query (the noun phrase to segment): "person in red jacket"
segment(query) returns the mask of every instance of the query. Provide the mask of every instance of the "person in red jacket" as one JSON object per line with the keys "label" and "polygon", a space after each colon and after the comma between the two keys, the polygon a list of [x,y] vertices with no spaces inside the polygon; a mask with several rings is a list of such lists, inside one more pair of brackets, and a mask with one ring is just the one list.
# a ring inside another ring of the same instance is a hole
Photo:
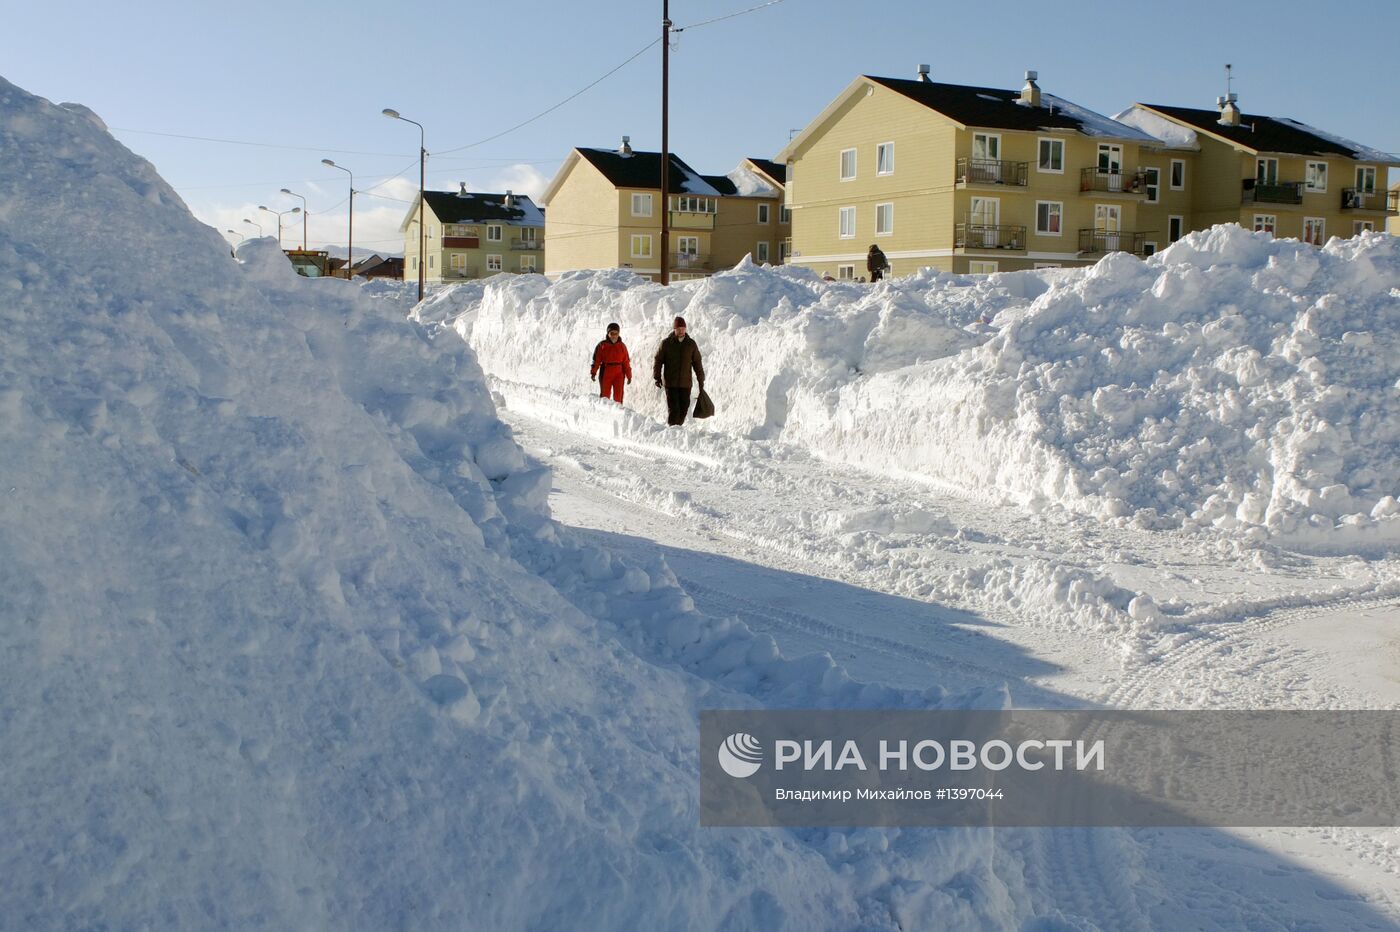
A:
{"label": "person in red jacket", "polygon": [[600,397],[611,397],[618,403],[622,404],[624,393],[624,380],[628,385],[633,380],[629,354],[626,346],[620,339],[620,325],[615,322],[608,325],[605,339],[596,346],[594,351],[590,378],[597,378],[600,388]]}

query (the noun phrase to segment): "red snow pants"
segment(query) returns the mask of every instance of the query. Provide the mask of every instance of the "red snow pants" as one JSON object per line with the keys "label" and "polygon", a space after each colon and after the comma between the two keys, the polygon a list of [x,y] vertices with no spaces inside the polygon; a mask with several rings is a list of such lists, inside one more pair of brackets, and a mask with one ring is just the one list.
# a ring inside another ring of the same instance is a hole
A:
{"label": "red snow pants", "polygon": [[600,370],[598,377],[600,388],[600,396],[605,398],[610,397],[619,404],[623,402],[625,378],[623,366],[615,364],[604,365]]}

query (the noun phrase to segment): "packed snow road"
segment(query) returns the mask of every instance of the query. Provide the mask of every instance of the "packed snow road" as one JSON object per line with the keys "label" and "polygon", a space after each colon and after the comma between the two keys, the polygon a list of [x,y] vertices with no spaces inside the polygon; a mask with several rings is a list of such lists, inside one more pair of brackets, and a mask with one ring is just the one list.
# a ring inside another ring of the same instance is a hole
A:
{"label": "packed snow road", "polygon": [[[778,443],[735,439],[696,422],[674,430],[593,398],[493,379],[501,411],[523,446],[552,466],[554,517],[610,550],[641,559],[660,551],[702,613],[738,617],[758,632],[771,634],[787,656],[826,651],[858,679],[916,689],[939,683],[950,691],[1002,683],[1020,707],[1250,708],[1400,708],[1400,648],[1390,634],[1400,618],[1395,561],[1299,555],[1200,532],[1125,530],[1056,510],[1038,514],[992,504],[922,480],[857,470]],[[1244,917],[1307,917],[1322,927],[1389,928],[1400,921],[1400,831],[1289,830],[1235,831],[1002,831],[995,842],[1020,863],[1047,910],[1108,928],[1233,927]]]}

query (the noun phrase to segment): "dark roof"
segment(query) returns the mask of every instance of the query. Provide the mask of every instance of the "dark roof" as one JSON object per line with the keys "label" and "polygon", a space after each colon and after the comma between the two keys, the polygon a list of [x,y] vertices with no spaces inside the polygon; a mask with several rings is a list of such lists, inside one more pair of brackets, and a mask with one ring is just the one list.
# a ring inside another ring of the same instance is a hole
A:
{"label": "dark roof", "polygon": [[751,157],[747,160],[770,177],[773,180],[781,184],[786,184],[786,169],[785,165],[771,160]]}
{"label": "dark roof", "polygon": [[1108,118],[1080,108],[1047,94],[1042,94],[1042,103],[1055,103],[1053,113],[1049,105],[1035,108],[1019,104],[1020,91],[868,76],[866,79],[899,93],[966,126],[971,126],[1028,131],[1056,128],[1079,131],[1092,136],[1105,136],[1105,127],[1121,138],[1132,138],[1145,134],[1127,125],[1116,125]]}
{"label": "dark roof", "polygon": [[424,195],[427,204],[442,223],[467,223],[495,221],[528,223],[540,209],[526,195],[512,194],[515,206],[505,207],[506,194],[468,192],[465,198],[456,192],[426,191]]}
{"label": "dark roof", "polygon": [[1361,158],[1360,152],[1343,144],[1338,140],[1317,135],[1296,121],[1286,121],[1262,115],[1242,114],[1240,126],[1227,126],[1219,123],[1220,111],[1145,104],[1148,108],[1202,130],[1257,151],[1288,153],[1306,155],[1339,155],[1349,158]]}
{"label": "dark roof", "polygon": [[701,175],[702,179],[717,191],[720,195],[729,196],[735,196],[737,193],[737,187],[733,181],[726,175]]}
{"label": "dark roof", "polygon": [[[624,188],[661,189],[661,157],[659,152],[634,151],[629,155],[625,156],[614,150],[591,148],[577,148],[578,153],[599,170],[615,187]],[[703,181],[700,175],[672,152],[669,157],[669,169],[668,189],[674,193],[692,193],[712,195],[720,193],[712,190],[696,190],[695,181]]]}

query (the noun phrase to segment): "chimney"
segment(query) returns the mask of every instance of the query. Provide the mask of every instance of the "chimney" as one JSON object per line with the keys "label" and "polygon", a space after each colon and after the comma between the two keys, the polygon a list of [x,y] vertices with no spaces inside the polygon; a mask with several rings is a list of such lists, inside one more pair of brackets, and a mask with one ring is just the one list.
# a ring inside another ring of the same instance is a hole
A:
{"label": "chimney", "polygon": [[1235,127],[1240,126],[1241,113],[1237,105],[1238,95],[1230,92],[1226,97],[1217,99],[1221,114],[1219,124],[1224,126]]}
{"label": "chimney", "polygon": [[1026,70],[1025,75],[1025,84],[1020,93],[1019,103],[1024,106],[1036,108],[1041,107],[1041,92],[1036,82],[1039,73],[1034,70]]}
{"label": "chimney", "polygon": [[930,71],[930,64],[919,64],[917,67],[917,79],[921,82],[926,83],[930,83],[930,79],[929,75]]}
{"label": "chimney", "polygon": [[460,189],[456,196],[460,198],[469,198],[470,195],[466,188],[465,181],[459,183]]}
{"label": "chimney", "polygon": [[510,207],[514,206],[514,201],[512,189],[507,189],[505,193],[504,202],[504,207]]}
{"label": "chimney", "polygon": [[630,136],[624,135],[622,138],[622,144],[618,151],[621,156],[629,157],[634,153],[630,145]]}

